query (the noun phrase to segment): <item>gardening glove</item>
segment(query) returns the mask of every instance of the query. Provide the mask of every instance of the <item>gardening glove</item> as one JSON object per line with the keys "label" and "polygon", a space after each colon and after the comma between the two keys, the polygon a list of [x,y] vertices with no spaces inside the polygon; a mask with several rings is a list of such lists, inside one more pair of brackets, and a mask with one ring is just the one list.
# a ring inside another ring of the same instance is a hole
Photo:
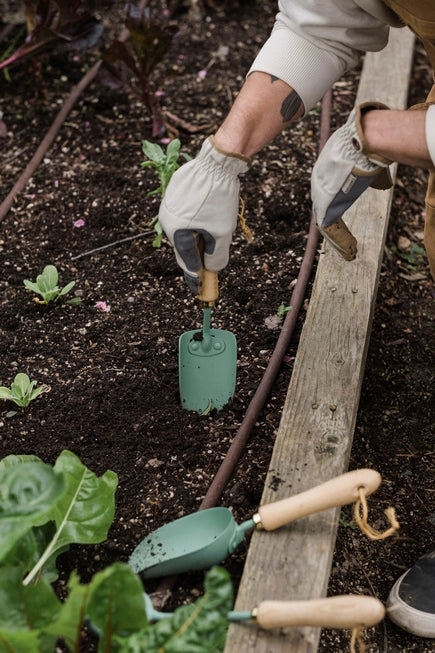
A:
{"label": "gardening glove", "polygon": [[368,151],[361,124],[363,114],[374,109],[389,109],[386,105],[375,102],[367,102],[354,108],[345,124],[331,136],[322,150],[313,168],[311,180],[311,193],[314,213],[320,232],[346,260],[353,260],[357,252],[357,242],[342,219],[343,214],[369,186],[379,189],[386,189],[392,187],[392,180],[388,167],[391,161]]}
{"label": "gardening glove", "polygon": [[226,152],[216,147],[212,136],[205,140],[197,157],[180,167],[173,175],[167,188],[160,207],[159,216],[160,224],[174,248],[177,261],[183,272],[186,281],[193,294],[197,295],[199,291],[199,272],[202,266],[201,257],[198,245],[198,236],[202,237],[204,268],[212,272],[218,272],[227,266],[232,235],[236,227],[239,202],[239,180],[238,175],[247,171],[251,163],[250,159],[239,154]]}

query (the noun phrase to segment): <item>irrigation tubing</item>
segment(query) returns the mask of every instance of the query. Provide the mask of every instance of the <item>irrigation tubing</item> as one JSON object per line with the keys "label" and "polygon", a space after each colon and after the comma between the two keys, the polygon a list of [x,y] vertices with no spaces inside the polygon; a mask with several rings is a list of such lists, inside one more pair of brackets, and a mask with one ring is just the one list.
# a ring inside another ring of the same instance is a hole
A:
{"label": "irrigation tubing", "polygon": [[[199,511],[216,506],[223,491],[231,478],[258,417],[266,402],[280,369],[294,331],[312,271],[318,244],[319,234],[315,218],[311,213],[310,226],[304,255],[295,285],[290,300],[291,311],[287,312],[280,334],[264,374],[252,399],[249,404],[241,424],[235,435],[233,440],[198,509]],[[330,88],[322,99],[319,141],[319,153],[325,144],[330,133],[332,98],[332,92]],[[176,575],[162,579],[152,596],[153,600],[157,607],[163,607],[168,597],[169,592],[173,587],[176,581]]]}

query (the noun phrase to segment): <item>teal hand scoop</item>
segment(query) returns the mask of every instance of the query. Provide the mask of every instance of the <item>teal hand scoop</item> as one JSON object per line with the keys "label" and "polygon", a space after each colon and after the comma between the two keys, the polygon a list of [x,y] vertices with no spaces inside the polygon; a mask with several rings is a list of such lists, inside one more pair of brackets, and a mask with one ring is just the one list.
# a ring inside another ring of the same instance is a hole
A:
{"label": "teal hand scoop", "polygon": [[128,563],[131,568],[145,578],[150,578],[175,575],[189,571],[206,569],[223,561],[242,542],[247,531],[255,528],[271,531],[302,517],[333,507],[344,505],[358,500],[360,489],[367,495],[376,490],[382,480],[379,473],[370,469],[361,469],[344,474],[299,494],[260,507],[254,516],[241,524],[237,524],[230,510],[224,507],[209,508],[183,517],[161,527],[143,539],[131,554]]}
{"label": "teal hand scoop", "polygon": [[200,272],[200,287],[199,298],[203,311],[203,328],[186,332],[179,337],[179,389],[182,406],[187,410],[195,411],[200,414],[206,414],[214,409],[219,411],[232,400],[235,391],[237,363],[237,346],[234,334],[226,330],[210,328],[211,316],[211,310],[218,296],[218,284],[217,273],[202,268]]}

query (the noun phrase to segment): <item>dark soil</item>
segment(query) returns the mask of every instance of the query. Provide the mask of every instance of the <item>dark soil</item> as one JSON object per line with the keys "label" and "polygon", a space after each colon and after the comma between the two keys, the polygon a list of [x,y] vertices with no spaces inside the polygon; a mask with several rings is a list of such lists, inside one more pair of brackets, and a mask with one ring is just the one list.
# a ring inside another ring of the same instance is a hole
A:
{"label": "dark soil", "polygon": [[[201,311],[185,286],[168,243],[153,249],[149,235],[121,242],[124,238],[149,232],[148,224],[158,211],[159,198],[146,196],[158,184],[153,170],[142,168],[141,140],[151,140],[151,119],[139,99],[96,82],[85,90],[35,174],[0,225],[1,341],[0,384],[9,386],[18,371],[52,388],[22,411],[6,401],[0,411],[2,455],[32,453],[52,464],[63,449],[70,449],[98,476],[109,468],[119,474],[115,519],[107,541],[97,546],[74,546],[60,559],[63,578],[75,567],[85,583],[94,572],[117,560],[126,560],[137,544],[150,530],[197,509],[233,439],[266,367],[279,333],[264,323],[283,304],[287,305],[305,247],[310,218],[309,180],[318,145],[320,107],[258,154],[251,171],[242,179],[242,193],[254,239],[249,245],[240,231],[235,236],[229,265],[220,278],[221,297],[213,313],[213,326],[233,331],[238,342],[238,379],[234,401],[220,413],[204,417],[181,409],[178,391],[177,339],[182,332],[201,326]],[[426,172],[400,167],[383,265],[351,459],[351,468],[372,467],[383,475],[379,501],[394,505],[401,525],[399,536],[374,544],[353,530],[351,513],[345,509],[339,528],[329,593],[366,592],[385,601],[394,579],[435,543],[434,466],[434,286],[425,260],[412,247],[421,244]],[[254,55],[272,28],[275,3],[233,3],[220,11],[210,7],[199,22],[182,12],[175,16],[180,32],[161,69],[157,87],[185,151],[194,157],[204,137],[215,130],[228,111]],[[1,136],[0,169],[3,197],[11,190],[70,91],[97,57],[96,52],[74,55],[59,51],[42,60],[38,79],[29,63],[10,70],[12,81],[1,83],[1,106],[6,133]],[[298,344],[297,340],[304,317],[303,311],[282,369],[233,476],[219,502],[232,508],[238,521],[250,517],[258,506]],[[61,286],[74,279],[82,304],[75,308],[64,301],[44,307],[35,303],[22,280],[34,279],[48,263],[58,267]],[[387,620],[371,632],[372,652],[433,652],[433,643],[406,634]],[[343,122],[354,103],[359,73],[354,71],[333,88],[333,129]],[[418,45],[409,102],[422,101],[431,84],[431,72]],[[196,598],[202,586],[202,574],[180,577],[169,606]],[[319,652],[348,650],[348,633],[324,631]],[[225,563],[238,587],[245,551],[243,546]],[[83,651],[94,651],[91,635],[86,635]],[[228,56],[215,54],[221,45],[230,47]],[[111,310],[103,313],[95,304],[104,300]],[[111,22],[108,27],[119,34],[120,24]],[[85,226],[73,226],[81,218]]]}

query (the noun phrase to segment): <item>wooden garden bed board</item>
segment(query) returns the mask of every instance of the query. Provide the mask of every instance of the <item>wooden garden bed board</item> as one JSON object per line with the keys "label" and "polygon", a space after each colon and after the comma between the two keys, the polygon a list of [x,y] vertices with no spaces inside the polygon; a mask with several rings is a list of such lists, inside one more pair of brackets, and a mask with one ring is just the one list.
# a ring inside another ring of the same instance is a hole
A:
{"label": "wooden garden bed board", "polygon": [[[321,257],[287,395],[261,502],[265,504],[302,491],[347,471],[370,335],[393,191],[377,191],[369,189],[346,215],[346,220],[358,241],[358,256],[354,262],[346,262],[327,245]],[[333,509],[301,520],[272,533],[257,531],[253,534],[235,606],[237,610],[250,609],[265,599],[307,599],[326,596],[340,509]],[[414,47],[414,37],[408,29],[393,29],[388,46],[382,52],[366,54],[356,101],[378,100],[394,108],[405,108]],[[225,653],[257,652],[315,653],[321,632],[316,628],[299,628],[265,631],[250,622],[230,626]],[[393,178],[397,167],[392,166]]]}

